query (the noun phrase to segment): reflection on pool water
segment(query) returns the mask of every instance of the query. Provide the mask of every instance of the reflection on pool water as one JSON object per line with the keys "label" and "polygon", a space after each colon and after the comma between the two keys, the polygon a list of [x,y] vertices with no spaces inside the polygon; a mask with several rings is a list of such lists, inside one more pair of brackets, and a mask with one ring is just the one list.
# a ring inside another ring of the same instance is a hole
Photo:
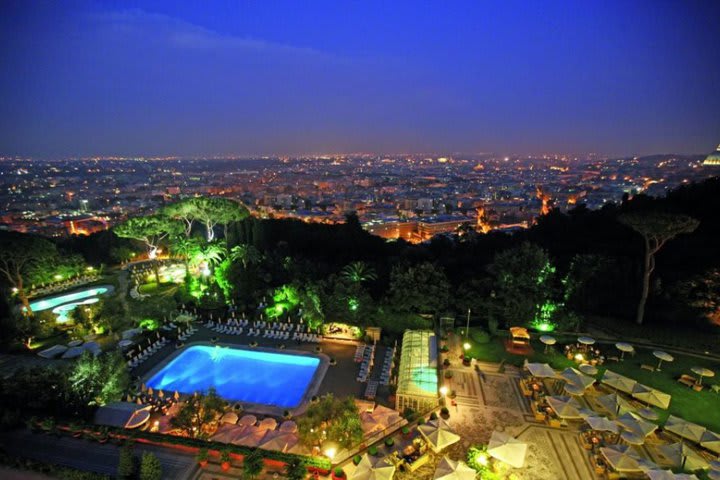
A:
{"label": "reflection on pool water", "polygon": [[212,346],[192,346],[183,351],[146,382],[149,387],[170,392],[176,391],[187,394],[197,391],[205,391],[214,386],[220,396],[229,400],[291,408],[299,405],[321,361],[317,357]]}
{"label": "reflection on pool water", "polygon": [[78,305],[91,304],[100,300],[96,297],[113,291],[112,285],[104,285],[85,289],[66,294],[43,298],[30,303],[30,308],[35,312],[52,309],[52,312],[58,315],[57,322],[64,322],[68,320],[67,314]]}

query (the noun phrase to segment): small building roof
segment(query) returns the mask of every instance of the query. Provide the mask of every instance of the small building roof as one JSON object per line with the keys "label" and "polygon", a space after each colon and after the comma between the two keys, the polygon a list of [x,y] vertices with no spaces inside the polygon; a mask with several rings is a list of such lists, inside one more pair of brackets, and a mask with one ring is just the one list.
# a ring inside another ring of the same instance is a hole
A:
{"label": "small building roof", "polygon": [[404,333],[403,338],[399,369],[397,394],[430,397],[437,397],[438,393],[437,362],[437,343],[435,334],[431,331],[423,330],[409,330]]}
{"label": "small building roof", "polygon": [[99,408],[96,412],[94,418],[94,424],[125,428],[128,425],[136,414],[136,413],[147,409],[150,407],[128,402],[113,402]]}

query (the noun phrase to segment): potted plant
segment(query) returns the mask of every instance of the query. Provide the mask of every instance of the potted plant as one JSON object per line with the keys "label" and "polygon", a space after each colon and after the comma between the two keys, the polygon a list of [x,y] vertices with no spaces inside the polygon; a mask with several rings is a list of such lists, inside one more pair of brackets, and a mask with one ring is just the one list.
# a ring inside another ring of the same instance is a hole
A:
{"label": "potted plant", "polygon": [[283,417],[285,420],[289,420],[292,418],[292,414],[291,411],[286,409],[286,410],[283,411]]}
{"label": "potted plant", "polygon": [[432,411],[430,415],[430,420],[437,420],[438,416],[436,412]]}
{"label": "potted plant", "polygon": [[332,479],[335,480],[345,479],[346,476],[344,471],[341,467],[337,467],[333,470],[332,475]]}
{"label": "potted plant", "polygon": [[231,462],[230,451],[226,449],[221,452],[220,460],[221,462],[221,467],[223,471],[227,471],[231,468]]}
{"label": "potted plant", "polygon": [[442,407],[441,410],[441,414],[442,418],[446,419],[449,418],[449,409],[446,407]]}
{"label": "potted plant", "polygon": [[333,366],[337,365],[337,362],[335,358],[333,357],[331,357],[329,361],[329,365]]}
{"label": "potted plant", "polygon": [[378,450],[376,446],[371,446],[368,450],[369,455],[374,456],[376,456],[378,452]]}
{"label": "potted plant", "polygon": [[360,462],[362,458],[360,455],[355,455],[353,458],[353,464],[357,466]]}
{"label": "potted plant", "polygon": [[72,422],[69,426],[69,430],[71,434],[74,438],[78,438],[82,436],[83,430],[82,426],[80,423],[76,422]]}
{"label": "potted plant", "polygon": [[405,426],[403,426],[401,430],[402,434],[406,436],[408,436],[410,432],[410,431],[409,427]]}
{"label": "potted plant", "polygon": [[204,468],[207,466],[208,462],[209,455],[208,450],[207,448],[200,448],[197,455],[196,454],[196,459],[200,467],[200,468]]}
{"label": "potted plant", "polygon": [[394,445],[394,441],[393,438],[387,438],[384,443],[388,447],[392,447]]}

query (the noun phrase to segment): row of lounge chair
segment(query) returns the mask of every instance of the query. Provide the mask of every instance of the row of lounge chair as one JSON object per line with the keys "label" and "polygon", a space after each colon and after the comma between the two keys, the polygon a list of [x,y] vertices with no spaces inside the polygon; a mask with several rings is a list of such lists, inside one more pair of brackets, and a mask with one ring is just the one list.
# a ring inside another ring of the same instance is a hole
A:
{"label": "row of lounge chair", "polygon": [[157,340],[152,344],[137,355],[131,358],[127,361],[127,365],[132,369],[137,367],[160,350],[171,341],[167,338],[163,337],[163,338]]}
{"label": "row of lounge chair", "polygon": [[380,383],[384,385],[388,385],[390,381],[390,377],[394,363],[395,349],[394,347],[387,350],[384,359],[383,366],[381,372]]}
{"label": "row of lounge chair", "polygon": [[363,358],[361,364],[359,373],[356,379],[359,382],[366,382],[369,376],[374,364],[375,344],[365,349],[363,353]]}
{"label": "row of lounge chair", "polygon": [[92,282],[98,279],[99,275],[95,274],[88,274],[71,279],[47,285],[48,286],[42,285],[38,287],[32,285],[28,292],[28,296],[31,297],[53,293],[77,286]]}
{"label": "row of lounge chair", "polygon": [[[317,343],[321,342],[322,336],[317,334],[300,332],[299,331],[293,332],[290,330],[263,330],[259,328],[254,328],[250,327],[245,335],[253,337],[259,337],[262,333],[262,338],[285,340],[289,339],[306,342]],[[227,324],[216,324],[212,321],[208,321],[205,326],[219,333],[235,335],[241,335],[246,332],[243,327]]]}

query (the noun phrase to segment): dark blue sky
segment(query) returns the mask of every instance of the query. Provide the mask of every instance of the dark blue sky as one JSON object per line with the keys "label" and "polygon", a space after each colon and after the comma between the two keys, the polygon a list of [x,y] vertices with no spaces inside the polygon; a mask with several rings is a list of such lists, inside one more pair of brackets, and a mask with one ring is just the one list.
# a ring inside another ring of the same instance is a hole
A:
{"label": "dark blue sky", "polygon": [[493,1],[273,1],[134,1],[100,2],[4,0],[0,7],[0,154],[52,157],[83,155],[127,155],[284,154],[334,152],[479,152],[518,153],[556,151],[625,154],[710,152],[720,140],[720,2],[711,0]]}

